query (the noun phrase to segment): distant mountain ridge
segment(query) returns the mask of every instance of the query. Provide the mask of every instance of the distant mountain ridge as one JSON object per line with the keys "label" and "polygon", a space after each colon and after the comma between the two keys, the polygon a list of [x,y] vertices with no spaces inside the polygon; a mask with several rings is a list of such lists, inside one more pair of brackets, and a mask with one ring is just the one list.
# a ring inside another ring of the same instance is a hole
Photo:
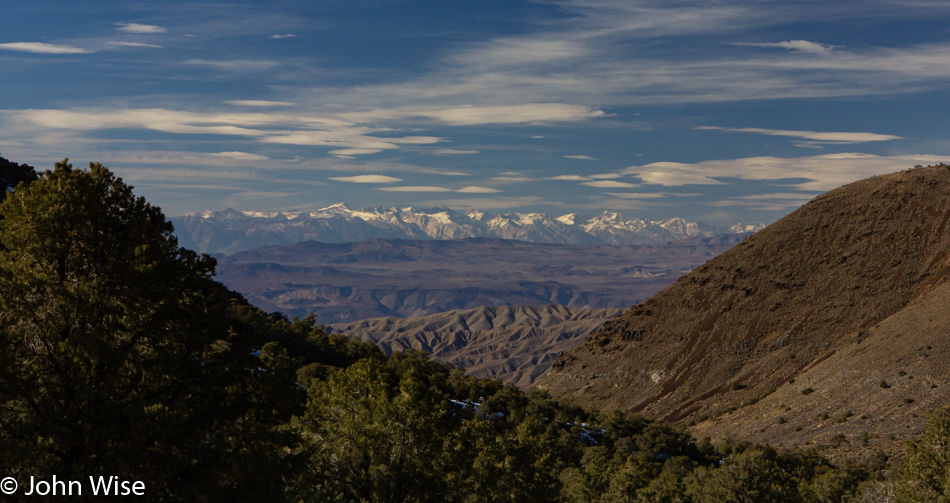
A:
{"label": "distant mountain ridge", "polygon": [[593,217],[569,213],[556,218],[543,213],[521,213],[491,214],[475,210],[461,212],[446,208],[417,209],[376,207],[354,210],[340,203],[322,209],[306,212],[257,212],[228,209],[221,211],[199,211],[171,219],[182,246],[203,252],[230,254],[262,246],[287,245],[309,240],[331,243],[352,242],[378,238],[455,240],[480,237],[510,239],[536,243],[586,245],[654,245],[686,238],[749,233],[764,228],[763,224],[747,224],[719,225],[674,218],[658,221],[651,221],[615,212],[605,212]]}

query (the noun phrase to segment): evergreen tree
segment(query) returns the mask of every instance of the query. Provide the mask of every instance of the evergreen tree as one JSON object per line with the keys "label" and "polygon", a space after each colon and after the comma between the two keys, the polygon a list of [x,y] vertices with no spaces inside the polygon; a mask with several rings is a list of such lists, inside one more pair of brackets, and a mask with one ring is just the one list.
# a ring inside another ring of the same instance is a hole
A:
{"label": "evergreen tree", "polygon": [[898,502],[950,502],[950,406],[933,411],[929,416],[926,430],[921,438],[908,444],[907,449],[907,458],[903,465],[896,485]]}
{"label": "evergreen tree", "polygon": [[687,482],[687,494],[691,500],[700,503],[727,503],[790,502],[801,501],[794,479],[780,465],[777,452],[769,447],[753,447],[727,457],[719,468],[701,468],[694,471]]}
{"label": "evergreen tree", "polygon": [[21,183],[27,185],[38,177],[33,167],[25,164],[18,164],[10,161],[0,156],[0,202],[2,202],[8,193],[14,190]]}
{"label": "evergreen tree", "polygon": [[[60,479],[82,479],[95,474],[144,481],[151,499],[190,501],[216,500],[230,493],[256,494],[280,489],[279,484],[254,484],[272,471],[251,459],[279,459],[268,422],[279,415],[256,411],[249,400],[269,393],[257,391],[272,373],[262,359],[253,356],[254,340],[231,329],[228,291],[212,280],[214,260],[178,247],[170,224],[158,209],[133,196],[131,189],[100,164],[91,164],[88,170],[75,170],[65,160],[32,184],[28,190],[14,192],[0,206],[0,364],[0,471],[26,481],[30,475],[56,474]],[[269,348],[270,363],[281,365],[278,348]]]}
{"label": "evergreen tree", "polygon": [[444,389],[440,389],[438,379],[445,376],[432,372],[438,366],[417,353],[396,355],[388,360],[380,358],[366,358],[330,376],[327,381],[312,384],[307,412],[300,424],[310,443],[311,463],[304,491],[313,501],[365,501],[393,503],[449,500],[446,483],[447,473],[442,466],[443,449],[457,425],[449,411]]}

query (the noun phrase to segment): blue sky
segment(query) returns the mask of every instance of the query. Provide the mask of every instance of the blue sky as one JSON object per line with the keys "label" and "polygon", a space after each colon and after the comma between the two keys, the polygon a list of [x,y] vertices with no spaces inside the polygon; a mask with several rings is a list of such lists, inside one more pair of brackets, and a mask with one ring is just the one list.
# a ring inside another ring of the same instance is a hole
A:
{"label": "blue sky", "polygon": [[0,155],[44,169],[67,156],[76,164],[102,161],[170,216],[201,209],[281,210],[312,209],[329,205],[476,208],[493,212],[594,213],[608,209],[653,219],[677,216],[714,222],[771,222],[819,193],[863,177],[950,160],[950,32],[950,1],[616,1],[612,0],[514,1],[363,1],[179,2],[0,0]]}

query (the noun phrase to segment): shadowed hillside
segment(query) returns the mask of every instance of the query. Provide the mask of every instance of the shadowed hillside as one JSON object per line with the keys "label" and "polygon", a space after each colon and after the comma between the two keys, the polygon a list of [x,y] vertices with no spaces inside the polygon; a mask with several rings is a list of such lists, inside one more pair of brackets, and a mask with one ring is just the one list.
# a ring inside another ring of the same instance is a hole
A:
{"label": "shadowed hillside", "polygon": [[863,435],[897,436],[919,433],[925,420],[923,411],[946,403],[950,374],[946,294],[941,296],[950,267],[950,170],[944,165],[870,178],[829,192],[727,251],[600,329],[580,347],[564,355],[540,384],[552,393],[588,405],[643,413],[676,421],[697,421],[696,430],[709,435],[757,433],[760,439],[783,443],[838,440],[839,448]]}

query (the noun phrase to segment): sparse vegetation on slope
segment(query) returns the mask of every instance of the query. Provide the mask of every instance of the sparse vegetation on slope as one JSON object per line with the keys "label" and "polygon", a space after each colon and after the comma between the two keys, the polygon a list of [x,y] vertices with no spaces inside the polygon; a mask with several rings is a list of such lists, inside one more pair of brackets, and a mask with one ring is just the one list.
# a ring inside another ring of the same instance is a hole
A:
{"label": "sparse vegetation on slope", "polygon": [[[579,348],[565,355],[543,382],[554,394],[592,406],[642,412],[650,416],[691,423],[698,434],[721,438],[731,433],[786,445],[795,443],[826,446],[836,455],[855,450],[863,433],[881,437],[870,442],[892,454],[901,453],[900,440],[923,430],[925,412],[950,400],[950,367],[948,359],[946,292],[950,250],[950,168],[940,165],[871,178],[826,193],[699,268],[607,325]],[[830,422],[849,410],[871,419]],[[749,383],[746,389],[730,390],[730,382]],[[776,426],[779,414],[788,422]]]}

